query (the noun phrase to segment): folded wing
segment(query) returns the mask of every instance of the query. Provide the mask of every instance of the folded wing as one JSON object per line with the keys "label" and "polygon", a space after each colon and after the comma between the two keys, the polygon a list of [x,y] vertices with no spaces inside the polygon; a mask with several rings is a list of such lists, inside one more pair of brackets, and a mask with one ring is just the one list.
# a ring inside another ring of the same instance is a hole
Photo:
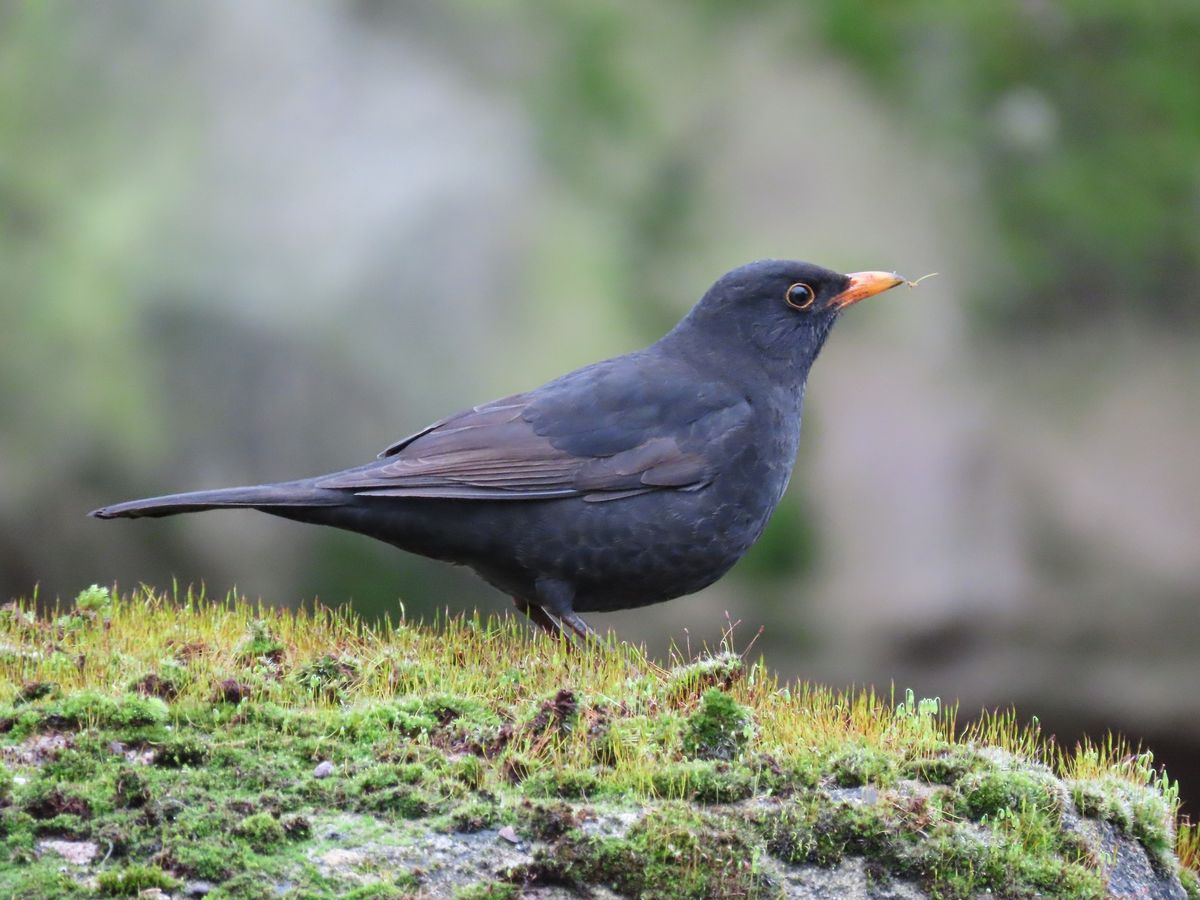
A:
{"label": "folded wing", "polygon": [[749,402],[726,386],[697,382],[694,371],[662,358],[625,357],[579,370],[530,393],[503,398],[440,421],[388,448],[376,463],[323,478],[317,486],[371,496],[492,500],[540,499],[579,496],[590,501],[614,500],[654,490],[696,490],[708,485],[715,473],[704,451],[713,440],[744,425],[750,416]]}

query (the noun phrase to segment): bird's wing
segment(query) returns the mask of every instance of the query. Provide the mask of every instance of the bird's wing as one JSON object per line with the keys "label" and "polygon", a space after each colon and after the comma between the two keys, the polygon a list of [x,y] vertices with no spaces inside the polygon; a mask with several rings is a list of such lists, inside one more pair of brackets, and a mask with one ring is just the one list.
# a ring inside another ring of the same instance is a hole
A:
{"label": "bird's wing", "polygon": [[684,364],[655,358],[625,357],[579,370],[532,392],[504,398],[442,420],[388,448],[375,463],[320,479],[318,486],[374,496],[462,499],[535,499],[575,496],[598,502],[661,489],[695,490],[708,484],[715,471],[706,451],[714,438],[745,424],[751,414],[749,404],[741,394],[722,384],[702,381]]}

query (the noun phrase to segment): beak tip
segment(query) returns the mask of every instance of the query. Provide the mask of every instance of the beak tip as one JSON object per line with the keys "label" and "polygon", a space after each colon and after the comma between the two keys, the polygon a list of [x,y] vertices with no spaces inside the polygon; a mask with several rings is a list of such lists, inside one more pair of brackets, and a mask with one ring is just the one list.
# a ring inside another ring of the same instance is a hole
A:
{"label": "beak tip", "polygon": [[891,289],[908,282],[896,272],[865,271],[848,274],[849,287],[834,299],[834,306],[838,309],[842,309],[859,301]]}

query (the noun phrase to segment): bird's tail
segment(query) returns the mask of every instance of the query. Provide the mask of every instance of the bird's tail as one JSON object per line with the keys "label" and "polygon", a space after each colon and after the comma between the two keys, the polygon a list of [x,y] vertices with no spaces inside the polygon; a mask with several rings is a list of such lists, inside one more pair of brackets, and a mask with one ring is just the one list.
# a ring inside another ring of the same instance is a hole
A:
{"label": "bird's tail", "polygon": [[103,519],[171,516],[175,514],[222,508],[249,508],[282,509],[292,507],[337,506],[345,503],[348,498],[344,492],[315,487],[310,480],[192,492],[135,500],[93,510],[89,515]]}

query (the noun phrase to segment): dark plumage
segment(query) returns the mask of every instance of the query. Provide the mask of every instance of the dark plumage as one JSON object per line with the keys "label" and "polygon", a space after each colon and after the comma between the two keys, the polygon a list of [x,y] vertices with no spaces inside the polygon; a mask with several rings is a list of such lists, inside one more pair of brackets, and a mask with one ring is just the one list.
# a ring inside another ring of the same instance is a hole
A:
{"label": "dark plumage", "polygon": [[299,481],[179,494],[124,503],[93,511],[98,518],[151,517],[215,508],[250,507],[282,517],[355,531],[425,556],[469,566],[544,627],[555,627],[547,612],[583,635],[588,629],[576,612],[642,606],[696,591],[723,575],[759,537],[786,487],[795,460],[806,377],[834,322],[844,307],[903,282],[893,274],[873,272],[842,275],[807,263],[761,260],[721,276],[673,331],[645,349],[579,369],[534,390],[493,401],[442,420],[390,446],[377,460],[356,468]]}

